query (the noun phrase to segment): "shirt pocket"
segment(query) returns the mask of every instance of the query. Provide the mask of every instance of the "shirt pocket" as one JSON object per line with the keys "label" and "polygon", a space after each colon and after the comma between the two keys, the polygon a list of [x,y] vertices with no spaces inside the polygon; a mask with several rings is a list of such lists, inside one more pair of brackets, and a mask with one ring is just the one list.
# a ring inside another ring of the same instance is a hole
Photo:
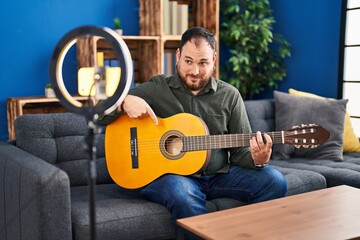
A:
{"label": "shirt pocket", "polygon": [[211,113],[208,113],[204,119],[208,127],[209,131],[211,135],[221,134],[225,134],[228,133],[227,124],[227,117],[224,115],[215,114]]}

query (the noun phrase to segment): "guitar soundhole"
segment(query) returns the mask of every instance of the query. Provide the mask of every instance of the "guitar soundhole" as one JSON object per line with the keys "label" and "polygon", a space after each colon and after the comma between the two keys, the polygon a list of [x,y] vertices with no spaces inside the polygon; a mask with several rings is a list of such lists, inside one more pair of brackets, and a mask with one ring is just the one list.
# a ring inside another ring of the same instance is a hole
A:
{"label": "guitar soundhole", "polygon": [[181,153],[181,148],[182,150],[183,146],[182,142],[180,138],[176,136],[172,136],[167,139],[166,138],[165,144],[165,148],[168,153],[172,155],[177,155]]}
{"label": "guitar soundhole", "polygon": [[168,131],[162,138],[160,142],[161,142],[160,150],[165,157],[171,160],[176,160],[182,157],[182,156],[186,153],[182,152],[183,148],[183,143],[181,138],[182,134],[180,132],[176,131]]}

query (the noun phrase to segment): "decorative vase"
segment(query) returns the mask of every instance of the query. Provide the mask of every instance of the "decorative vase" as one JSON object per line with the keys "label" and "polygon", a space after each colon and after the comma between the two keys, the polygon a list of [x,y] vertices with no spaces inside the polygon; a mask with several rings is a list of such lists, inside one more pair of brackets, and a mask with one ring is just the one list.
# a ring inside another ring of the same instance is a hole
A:
{"label": "decorative vase", "polygon": [[121,37],[123,33],[123,29],[115,29],[115,33],[116,31]]}
{"label": "decorative vase", "polygon": [[51,88],[45,88],[45,96],[48,98],[55,98],[56,96],[54,90]]}

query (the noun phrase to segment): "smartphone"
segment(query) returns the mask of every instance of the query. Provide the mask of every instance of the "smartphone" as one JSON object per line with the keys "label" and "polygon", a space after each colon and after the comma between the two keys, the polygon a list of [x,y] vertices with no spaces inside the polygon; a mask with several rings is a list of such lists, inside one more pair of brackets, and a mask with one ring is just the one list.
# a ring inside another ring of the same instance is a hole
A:
{"label": "smartphone", "polygon": [[104,99],[104,98],[112,96],[115,92],[118,86],[120,81],[121,71],[121,67],[105,67],[105,80],[103,79],[98,80],[94,82],[95,74],[95,67],[83,67],[78,70],[78,92],[80,96],[95,96],[100,99]]}

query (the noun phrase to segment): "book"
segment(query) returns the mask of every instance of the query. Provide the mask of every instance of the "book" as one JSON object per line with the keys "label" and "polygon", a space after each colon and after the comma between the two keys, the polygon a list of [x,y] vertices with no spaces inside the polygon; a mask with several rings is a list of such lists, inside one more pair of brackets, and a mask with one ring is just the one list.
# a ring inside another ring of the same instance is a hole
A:
{"label": "book", "polygon": [[170,30],[170,5],[169,0],[163,0],[163,22],[164,30],[163,28],[164,34],[169,35],[171,33]]}
{"label": "book", "polygon": [[164,54],[164,74],[168,76],[173,75],[176,71],[176,56],[175,52],[171,50],[166,50]]}
{"label": "book", "polygon": [[178,4],[177,7],[177,34],[180,35],[181,35],[187,30],[188,26],[188,5],[186,4]]}
{"label": "book", "polygon": [[169,2],[170,10],[170,14],[171,20],[170,18],[171,26],[170,33],[174,35],[176,35],[178,34],[177,27],[177,20],[178,22],[177,15],[177,5],[178,5],[177,1],[171,1]]}

